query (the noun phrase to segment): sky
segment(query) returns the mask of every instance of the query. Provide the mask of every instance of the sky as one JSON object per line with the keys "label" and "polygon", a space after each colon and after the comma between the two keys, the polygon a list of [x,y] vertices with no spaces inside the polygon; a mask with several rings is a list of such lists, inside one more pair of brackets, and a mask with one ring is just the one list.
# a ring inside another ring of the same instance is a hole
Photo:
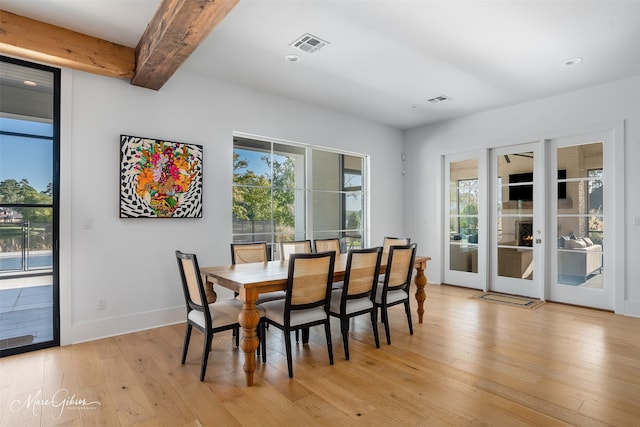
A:
{"label": "sky", "polygon": [[14,179],[19,182],[23,179],[27,179],[32,187],[40,192],[46,190],[47,185],[53,180],[52,139],[27,138],[4,134],[7,132],[48,136],[52,136],[54,127],[50,124],[25,121],[0,117],[0,182],[9,179]]}

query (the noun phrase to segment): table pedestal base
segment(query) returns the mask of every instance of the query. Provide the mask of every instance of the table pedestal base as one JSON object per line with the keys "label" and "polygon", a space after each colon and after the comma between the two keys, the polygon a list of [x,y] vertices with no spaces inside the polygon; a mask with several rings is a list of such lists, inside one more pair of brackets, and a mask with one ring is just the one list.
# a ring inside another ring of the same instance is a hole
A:
{"label": "table pedestal base", "polygon": [[255,355],[259,344],[259,340],[256,332],[260,317],[255,305],[258,295],[255,291],[251,292],[246,289],[241,289],[241,297],[243,301],[243,310],[240,314],[239,318],[239,322],[242,328],[242,335],[240,343],[240,347],[244,354],[244,362],[243,369],[245,373],[246,383],[247,387],[253,385],[253,378],[256,367]]}
{"label": "table pedestal base", "polygon": [[416,269],[417,273],[415,278],[416,290],[415,296],[418,306],[417,310],[419,323],[423,323],[424,306],[424,302],[426,299],[426,294],[424,289],[427,283],[427,279],[424,273],[424,270],[426,266],[426,260],[423,265],[423,263],[417,264]]}

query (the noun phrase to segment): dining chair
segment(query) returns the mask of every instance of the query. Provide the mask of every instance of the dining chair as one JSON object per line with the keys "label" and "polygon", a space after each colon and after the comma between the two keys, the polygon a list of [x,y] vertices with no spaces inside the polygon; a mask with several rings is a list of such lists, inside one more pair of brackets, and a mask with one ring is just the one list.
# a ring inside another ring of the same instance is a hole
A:
{"label": "dining chair", "polygon": [[[389,250],[392,245],[407,245],[411,243],[411,238],[388,237],[384,237],[383,243],[382,260],[384,264],[388,263]],[[384,281],[385,275],[381,274],[379,277],[379,281]]]}
{"label": "dining chair", "polygon": [[335,251],[336,255],[341,254],[341,246],[339,238],[331,238],[327,239],[314,239],[314,252],[318,252]]}
{"label": "dining chair", "polygon": [[311,240],[303,240],[299,241],[293,241],[281,242],[281,260],[289,260],[291,254],[298,253],[311,253],[312,251]]}
{"label": "dining chair", "polygon": [[345,359],[349,360],[348,335],[350,318],[369,313],[371,321],[376,348],[380,347],[377,325],[377,309],[374,303],[382,254],[382,247],[364,249],[351,249],[348,254],[344,280],[342,289],[334,289],[331,294],[330,309],[329,314],[340,319],[341,331],[344,345]]}
{"label": "dining chair", "polygon": [[388,256],[390,249],[391,246],[396,245],[407,245],[411,243],[411,239],[410,238],[388,237],[384,237],[383,246],[383,260],[386,254],[386,256]]}
{"label": "dining chair", "polygon": [[410,307],[409,291],[415,259],[417,243],[405,245],[394,245],[389,247],[389,256],[386,268],[386,273],[383,282],[378,282],[375,297],[375,306],[380,308],[381,316],[381,320],[385,327],[385,331],[387,340],[387,344],[391,344],[389,325],[388,307],[400,304],[404,304],[406,314],[410,333],[412,335],[413,331]]}
{"label": "dining chair", "polygon": [[230,244],[231,252],[231,258],[232,264],[238,264],[262,262],[268,262],[267,247],[266,242],[235,242]]}
{"label": "dining chair", "polygon": [[[209,353],[212,345],[214,333],[232,330],[235,335],[235,346],[239,346],[239,327],[238,317],[242,309],[243,303],[236,299],[218,300],[214,303],[208,304],[196,255],[175,251],[187,310],[187,321],[181,363],[185,363],[193,327],[204,334],[204,340],[200,376],[200,381],[204,381]],[[257,309],[261,319],[258,329],[259,340],[264,341],[264,324],[262,320],[265,311],[258,307]]]}
{"label": "dining chair", "polygon": [[[268,262],[267,242],[235,242],[230,244],[231,250],[231,260],[233,265],[239,264],[256,263],[261,263]],[[258,299],[255,303],[260,304],[267,301],[284,298],[285,294],[283,291],[274,291],[271,292],[259,294]],[[238,292],[234,292],[234,297],[238,296]]]}
{"label": "dining chair", "polygon": [[[304,343],[308,342],[308,329],[313,326],[324,325],[330,364],[333,365],[333,357],[329,311],[329,306],[331,294],[331,284],[333,276],[335,261],[335,251],[316,253],[294,253],[290,255],[285,299],[263,303],[260,307],[265,310],[265,322],[284,331],[287,362],[289,378],[293,377],[291,338],[291,332],[302,329],[304,338],[307,330],[306,340],[302,339]],[[262,354],[263,362],[266,362],[266,345],[263,339],[262,344]]]}

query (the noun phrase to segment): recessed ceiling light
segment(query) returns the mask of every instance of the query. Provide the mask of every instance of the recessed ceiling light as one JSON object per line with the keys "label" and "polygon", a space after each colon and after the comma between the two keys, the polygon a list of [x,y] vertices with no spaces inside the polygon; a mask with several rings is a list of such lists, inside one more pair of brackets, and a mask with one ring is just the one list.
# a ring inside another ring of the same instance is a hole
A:
{"label": "recessed ceiling light", "polygon": [[285,56],[285,60],[288,62],[298,62],[300,59],[301,58],[297,55],[293,54],[290,54]]}
{"label": "recessed ceiling light", "polygon": [[567,66],[569,66],[581,63],[583,60],[583,58],[581,57],[574,57],[566,60],[564,63]]}
{"label": "recessed ceiling light", "polygon": [[33,81],[28,80],[24,80],[23,83],[24,84],[28,86],[37,86],[37,83]]}

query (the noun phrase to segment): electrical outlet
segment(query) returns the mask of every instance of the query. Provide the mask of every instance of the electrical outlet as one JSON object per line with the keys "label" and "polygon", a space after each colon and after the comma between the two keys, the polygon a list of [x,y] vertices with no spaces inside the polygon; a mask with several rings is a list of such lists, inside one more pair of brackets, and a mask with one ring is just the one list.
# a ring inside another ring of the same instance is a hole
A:
{"label": "electrical outlet", "polygon": [[98,310],[102,310],[106,309],[107,302],[105,297],[100,297],[102,298],[98,298],[97,303],[97,308]]}

